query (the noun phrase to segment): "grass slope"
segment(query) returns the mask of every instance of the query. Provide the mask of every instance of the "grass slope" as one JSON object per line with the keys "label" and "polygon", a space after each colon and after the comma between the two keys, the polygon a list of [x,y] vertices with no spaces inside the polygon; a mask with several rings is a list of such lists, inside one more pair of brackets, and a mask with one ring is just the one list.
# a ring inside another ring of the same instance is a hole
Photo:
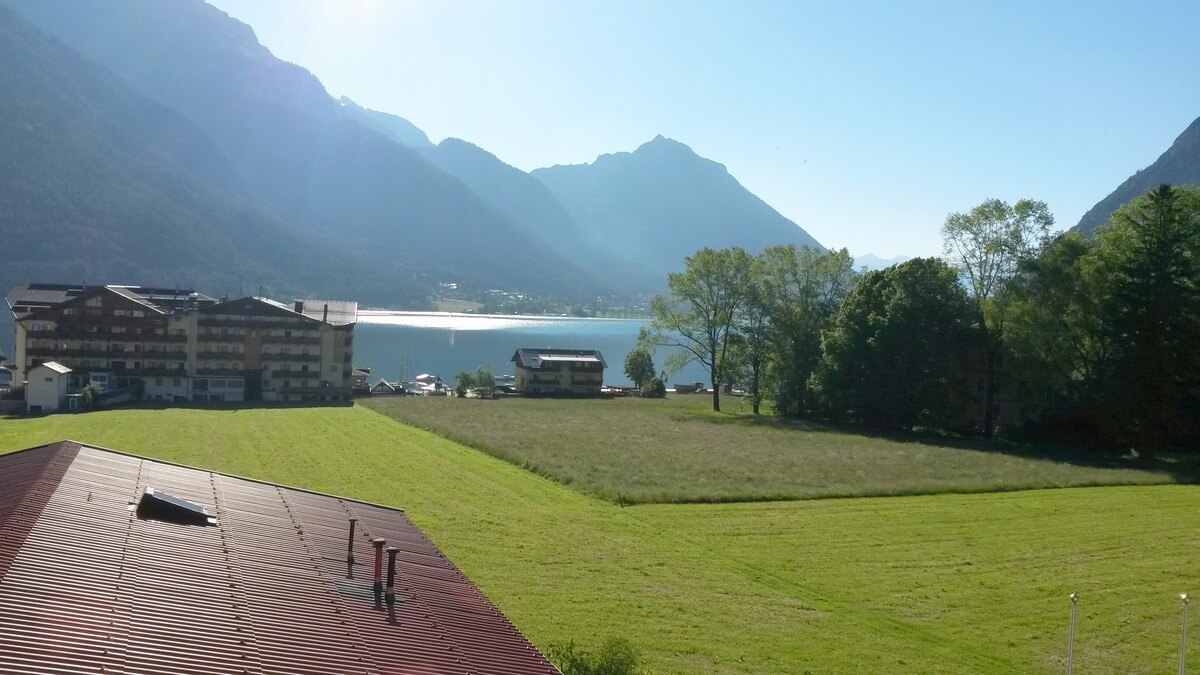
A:
{"label": "grass slope", "polygon": [[[1086,453],[997,444],[997,449],[985,450],[979,445],[876,437],[809,424],[780,422],[747,414],[711,413],[709,396],[682,396],[659,400],[634,399],[532,399],[380,398],[367,400],[365,404],[407,423],[427,429],[610,500],[634,502],[698,502],[969,492],[1113,484],[1154,484],[1195,481],[1196,459],[1162,458],[1153,462],[1104,457]],[[724,407],[735,410],[740,399],[729,398]]]}
{"label": "grass slope", "polygon": [[1200,488],[1177,486],[743,504],[620,506],[594,499],[498,459],[356,407],[234,410],[121,410],[30,419],[0,419],[0,452],[67,437],[154,457],[401,506],[539,647],[570,639],[591,645],[612,634],[627,637],[642,651],[650,667],[663,672],[1049,672],[1061,669],[1068,590],[1083,593],[1077,654],[1081,671],[1161,671],[1171,667],[1177,632],[1177,591],[1200,588],[1193,561]]}

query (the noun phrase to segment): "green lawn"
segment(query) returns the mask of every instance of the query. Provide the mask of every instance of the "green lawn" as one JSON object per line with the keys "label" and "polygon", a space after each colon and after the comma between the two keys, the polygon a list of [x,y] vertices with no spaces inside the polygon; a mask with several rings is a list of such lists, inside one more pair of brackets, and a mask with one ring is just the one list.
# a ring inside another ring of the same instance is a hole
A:
{"label": "green lawn", "polygon": [[[675,395],[663,400],[634,399],[540,399],[374,398],[364,403],[404,422],[430,430],[609,500],[632,502],[697,502],[969,492],[1093,485],[1196,482],[1197,459],[1145,461],[1101,457],[1087,452],[1054,452],[1001,444],[995,450],[937,441],[896,440],[834,430],[818,425],[780,422],[743,413],[712,413],[708,396]],[[729,397],[724,407],[737,411],[741,399]]]}
{"label": "green lawn", "polygon": [[1080,672],[1162,672],[1173,668],[1178,625],[1177,592],[1200,589],[1195,557],[1200,488],[1188,486],[1095,488],[987,494],[729,504],[620,506],[585,495],[490,456],[359,407],[232,410],[121,410],[33,419],[0,419],[0,452],[66,438],[264,479],[401,506],[539,647],[571,638],[592,645],[609,636],[625,636],[641,650],[650,667],[662,672],[898,672],[1061,672],[1065,641],[1067,591],[1083,594],[1077,652]]}

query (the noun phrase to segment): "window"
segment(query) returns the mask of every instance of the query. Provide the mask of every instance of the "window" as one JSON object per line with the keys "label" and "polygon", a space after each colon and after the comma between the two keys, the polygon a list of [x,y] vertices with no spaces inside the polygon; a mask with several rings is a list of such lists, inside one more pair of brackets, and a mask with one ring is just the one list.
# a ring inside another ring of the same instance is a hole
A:
{"label": "window", "polygon": [[130,310],[118,309],[113,310],[113,315],[119,317],[127,317],[131,315]]}
{"label": "window", "polygon": [[103,304],[103,298],[99,296],[95,296],[87,300],[85,304],[89,307],[101,307]]}
{"label": "window", "polygon": [[131,316],[136,317],[144,317],[146,313],[142,310],[132,310],[131,312]]}
{"label": "window", "polygon": [[263,349],[263,354],[271,354],[273,349],[269,346],[264,346]]}
{"label": "window", "polygon": [[69,308],[63,308],[62,313],[65,316],[71,316],[76,315],[76,309],[68,307]]}
{"label": "window", "polygon": [[120,326],[111,326],[111,332],[115,334],[123,334],[127,332],[126,327]]}
{"label": "window", "polygon": [[290,348],[288,347],[283,347],[279,350],[281,354],[290,354],[291,352]]}

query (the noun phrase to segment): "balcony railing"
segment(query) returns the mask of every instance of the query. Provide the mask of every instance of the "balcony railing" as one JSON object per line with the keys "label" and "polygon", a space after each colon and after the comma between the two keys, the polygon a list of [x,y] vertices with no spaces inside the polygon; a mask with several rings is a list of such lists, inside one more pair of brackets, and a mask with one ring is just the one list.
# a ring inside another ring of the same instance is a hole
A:
{"label": "balcony railing", "polygon": [[242,352],[220,351],[202,351],[197,353],[197,358],[201,360],[241,360],[244,355]]}
{"label": "balcony railing", "polygon": [[265,353],[260,357],[264,361],[301,362],[316,363],[320,361],[320,354],[295,354]]}
{"label": "balcony railing", "polygon": [[280,370],[272,370],[269,375],[275,379],[315,379],[320,377],[320,371],[314,371]]}
{"label": "balcony railing", "polygon": [[235,318],[231,319],[209,318],[198,318],[198,325],[204,327],[238,327],[242,328],[312,330],[312,324],[302,320],[294,320],[286,322],[270,321],[259,318]]}
{"label": "balcony railing", "polygon": [[319,345],[320,341],[319,337],[277,336],[262,336],[262,342],[265,344],[286,344],[309,345]]}
{"label": "balcony railing", "polygon": [[133,341],[147,343],[179,343],[187,341],[187,335],[156,334],[151,332],[145,333],[135,333],[131,332],[115,333],[108,330],[86,330],[80,327],[61,326],[49,331],[28,332],[28,337],[32,339],[78,339],[96,341],[104,340],[127,341]]}
{"label": "balcony railing", "polygon": [[244,369],[226,368],[201,368],[196,370],[196,375],[200,376],[217,377],[226,376],[224,377],[238,376],[238,377],[246,375],[249,371]]}
{"label": "balcony railing", "polygon": [[132,358],[162,360],[183,360],[187,358],[186,352],[177,352],[122,350],[80,349],[31,348],[26,351],[28,356],[35,357],[68,358],[106,358],[127,359]]}

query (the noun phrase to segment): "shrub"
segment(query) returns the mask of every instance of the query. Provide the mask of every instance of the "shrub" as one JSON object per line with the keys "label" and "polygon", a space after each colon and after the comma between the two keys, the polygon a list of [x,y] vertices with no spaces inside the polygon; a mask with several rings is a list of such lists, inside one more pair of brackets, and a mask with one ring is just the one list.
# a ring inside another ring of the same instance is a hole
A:
{"label": "shrub", "polygon": [[634,648],[628,641],[621,638],[612,638],[604,642],[595,652],[578,647],[573,641],[564,644],[551,645],[548,651],[550,657],[558,666],[564,675],[632,675],[638,673],[638,656]]}
{"label": "shrub", "polygon": [[82,393],[83,406],[86,408],[92,407],[103,392],[103,389],[100,384],[93,382],[83,388]]}
{"label": "shrub", "polygon": [[654,376],[641,390],[640,395],[645,398],[664,398],[666,394],[666,386],[662,379]]}

